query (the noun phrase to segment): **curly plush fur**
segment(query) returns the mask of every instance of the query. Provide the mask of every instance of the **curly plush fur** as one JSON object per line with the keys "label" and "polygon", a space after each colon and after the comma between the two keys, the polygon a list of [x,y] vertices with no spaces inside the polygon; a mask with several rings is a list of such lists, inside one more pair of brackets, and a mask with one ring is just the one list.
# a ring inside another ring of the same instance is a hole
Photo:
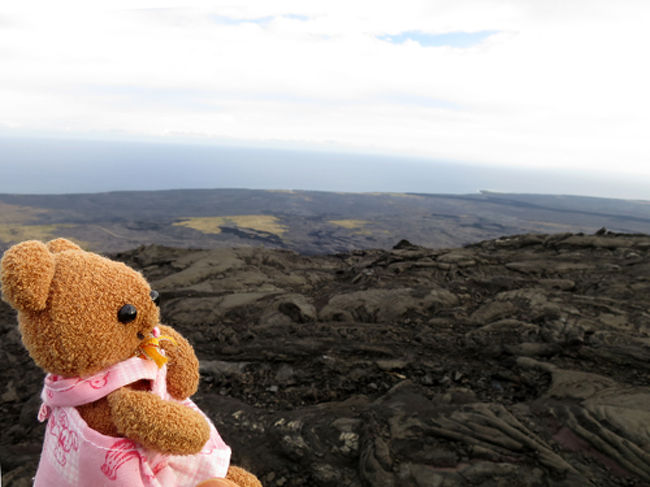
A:
{"label": "curly plush fur", "polygon": [[[18,311],[18,320],[23,342],[33,360],[45,371],[65,377],[87,376],[132,357],[146,335],[158,325],[163,334],[173,337],[176,343],[165,341],[162,345],[168,358],[167,390],[175,399],[182,400],[196,392],[199,380],[198,361],[190,344],[173,328],[159,324],[159,311],[150,296],[151,289],[142,275],[125,265],[83,250],[75,244],[65,239],[57,239],[44,244],[37,241],[27,241],[12,247],[3,256],[0,267],[3,298]],[[170,454],[191,454],[199,452],[210,436],[209,426],[201,414],[178,403],[163,400],[148,391],[148,383],[143,381],[122,388],[95,402],[77,408],[90,427],[106,435],[127,437],[151,449]],[[226,479],[216,479],[202,483],[203,487],[215,486],[261,487],[259,480],[250,472],[231,466]],[[137,308],[136,319],[124,325],[117,320],[117,312],[126,302]]]}

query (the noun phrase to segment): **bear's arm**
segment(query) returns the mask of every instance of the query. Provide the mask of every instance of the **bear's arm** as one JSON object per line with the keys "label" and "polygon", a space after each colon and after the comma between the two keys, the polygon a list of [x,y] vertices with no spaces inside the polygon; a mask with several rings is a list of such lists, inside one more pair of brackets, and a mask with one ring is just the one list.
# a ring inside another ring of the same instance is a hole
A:
{"label": "bear's arm", "polygon": [[125,387],[108,394],[107,401],[111,412],[111,416],[119,434],[136,441],[148,448],[167,454],[181,455],[194,454],[200,451],[208,440],[210,435],[210,426],[201,413],[179,403],[164,400],[150,392],[134,390]]}
{"label": "bear's arm", "polygon": [[183,400],[191,396],[197,391],[199,380],[199,363],[192,347],[184,337],[171,327],[164,325],[159,326],[162,335],[166,335],[171,337],[176,341],[176,345],[168,341],[161,340],[161,345],[164,350],[169,360],[167,367],[167,390],[171,396],[178,400]]}

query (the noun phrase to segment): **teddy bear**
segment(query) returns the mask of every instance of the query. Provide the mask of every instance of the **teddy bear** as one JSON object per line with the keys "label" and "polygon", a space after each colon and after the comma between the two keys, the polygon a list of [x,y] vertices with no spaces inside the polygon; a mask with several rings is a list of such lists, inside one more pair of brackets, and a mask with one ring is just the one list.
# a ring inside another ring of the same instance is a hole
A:
{"label": "teddy bear", "polygon": [[18,311],[18,323],[23,343],[35,363],[47,373],[41,398],[40,421],[48,421],[34,486],[47,486],[210,487],[261,487],[259,480],[246,470],[230,465],[230,448],[224,443],[211,421],[189,398],[197,390],[199,379],[198,360],[190,343],[176,330],[159,322],[158,293],[152,290],[143,275],[126,265],[84,250],[68,239],[56,239],[45,243],[33,240],[18,243],[6,251],[0,263],[0,280],[3,299]]}

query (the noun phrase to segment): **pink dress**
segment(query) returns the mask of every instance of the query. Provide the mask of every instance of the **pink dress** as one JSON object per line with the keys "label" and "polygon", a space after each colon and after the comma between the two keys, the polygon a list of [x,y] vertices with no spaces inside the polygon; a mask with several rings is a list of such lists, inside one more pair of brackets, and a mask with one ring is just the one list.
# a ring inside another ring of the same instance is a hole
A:
{"label": "pink dress", "polygon": [[[77,487],[81,486],[104,487],[193,487],[201,481],[215,477],[225,477],[230,461],[230,449],[222,440],[213,424],[209,420],[211,432],[210,438],[200,453],[193,455],[165,455],[147,449],[130,439],[106,436],[90,428],[77,411],[75,406],[89,403],[104,397],[114,390],[141,379],[153,380],[152,392],[165,400],[176,401],[166,391],[166,365],[159,369],[155,362],[137,357],[133,357],[90,377],[84,378],[63,378],[50,374],[46,375],[44,388],[41,396],[43,401],[39,415],[40,422],[48,420],[42,452],[34,486]],[[182,404],[198,411],[197,406],[187,398]]]}

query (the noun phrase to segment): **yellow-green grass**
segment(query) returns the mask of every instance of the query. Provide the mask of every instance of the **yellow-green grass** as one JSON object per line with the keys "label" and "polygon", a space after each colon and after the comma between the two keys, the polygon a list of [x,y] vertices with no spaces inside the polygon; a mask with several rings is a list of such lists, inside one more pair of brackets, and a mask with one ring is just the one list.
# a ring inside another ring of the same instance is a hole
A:
{"label": "yellow-green grass", "polygon": [[347,219],[342,220],[329,220],[328,223],[352,230],[356,230],[364,228],[364,226],[371,222],[365,220]]}
{"label": "yellow-green grass", "polygon": [[65,237],[65,229],[73,227],[73,225],[65,224],[39,225],[27,225],[0,223],[0,241],[11,243],[15,243],[27,240],[39,240],[44,241],[60,237]]}
{"label": "yellow-green grass", "polygon": [[287,227],[279,223],[278,217],[268,215],[230,215],[232,216],[206,217],[195,217],[187,218],[182,221],[173,224],[177,226],[183,226],[197,230],[203,233],[213,234],[217,234],[221,233],[221,228],[225,226],[234,226],[270,233],[280,236],[287,231]]}
{"label": "yellow-green grass", "polygon": [[553,232],[567,231],[571,231],[574,227],[574,226],[567,224],[551,222],[543,221],[531,221],[530,223],[534,225],[543,229],[545,228]]}
{"label": "yellow-green grass", "polygon": [[37,208],[8,204],[0,201],[0,224],[16,224],[20,225],[37,220],[41,216],[49,212],[48,210]]}

